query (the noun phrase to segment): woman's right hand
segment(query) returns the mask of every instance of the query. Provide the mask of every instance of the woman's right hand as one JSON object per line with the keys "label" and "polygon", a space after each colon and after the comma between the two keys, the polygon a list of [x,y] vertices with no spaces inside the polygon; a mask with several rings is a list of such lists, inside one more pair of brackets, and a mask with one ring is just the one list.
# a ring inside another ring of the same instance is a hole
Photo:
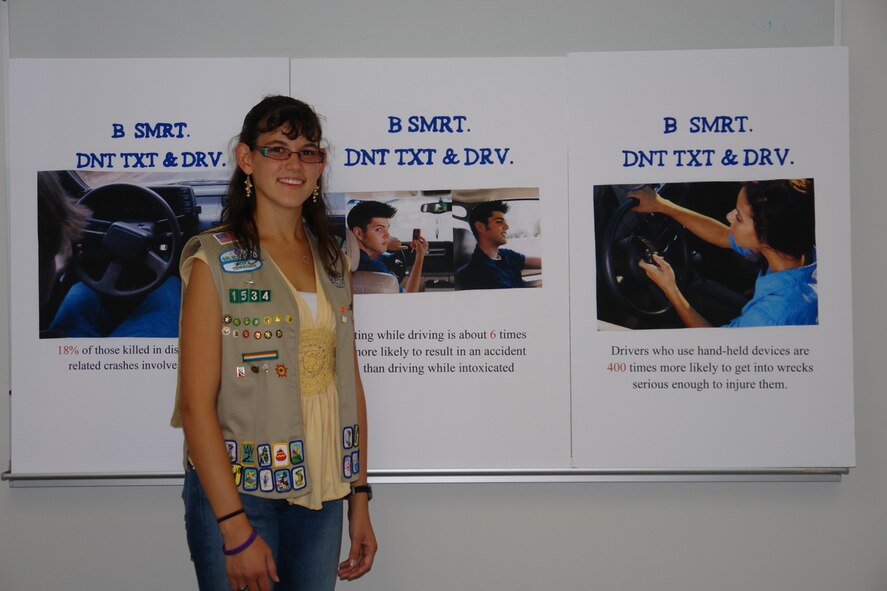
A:
{"label": "woman's right hand", "polygon": [[[257,535],[254,541],[243,551],[231,556],[225,556],[226,570],[232,591],[240,591],[246,589],[250,591],[270,591],[273,587],[272,582],[279,583],[276,567],[271,550],[261,536]],[[251,536],[252,530],[247,521],[246,529],[240,524],[223,533],[223,538],[227,549],[235,548],[245,542]],[[242,521],[246,522],[245,517]]]}
{"label": "woman's right hand", "polygon": [[677,286],[674,270],[664,258],[658,254],[652,254],[655,264],[650,264],[643,260],[639,261],[639,266],[645,271],[647,275],[662,291],[686,326],[692,328],[711,327],[710,323],[704,318],[690,305]]}
{"label": "woman's right hand", "polygon": [[673,295],[677,290],[676,278],[675,273],[672,267],[663,257],[655,253],[652,256],[655,264],[648,263],[643,260],[639,261],[639,265],[651,280],[655,284],[663,291],[667,298],[672,299]]}

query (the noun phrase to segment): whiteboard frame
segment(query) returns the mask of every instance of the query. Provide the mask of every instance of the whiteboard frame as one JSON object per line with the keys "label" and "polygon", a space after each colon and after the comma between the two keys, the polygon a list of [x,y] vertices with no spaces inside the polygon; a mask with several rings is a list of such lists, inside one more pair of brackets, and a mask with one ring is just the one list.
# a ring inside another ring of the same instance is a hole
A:
{"label": "whiteboard frame", "polygon": [[[410,471],[369,471],[368,479],[371,484],[485,483],[609,483],[634,482],[840,482],[843,475],[849,474],[849,468],[816,468],[788,469],[725,470],[721,471],[705,470],[674,472],[667,471],[595,470],[566,470],[550,469],[528,470],[442,470],[422,472]],[[9,482],[11,488],[109,486],[181,486],[185,474],[79,474],[75,475],[55,474],[37,474],[19,475],[9,472],[5,472],[0,475],[0,480]]]}

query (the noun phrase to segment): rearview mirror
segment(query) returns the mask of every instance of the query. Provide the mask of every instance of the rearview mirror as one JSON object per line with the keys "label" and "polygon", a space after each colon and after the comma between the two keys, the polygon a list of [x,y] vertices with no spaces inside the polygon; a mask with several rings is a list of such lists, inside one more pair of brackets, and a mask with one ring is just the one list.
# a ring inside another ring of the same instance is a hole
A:
{"label": "rearview mirror", "polygon": [[449,213],[452,211],[452,202],[438,201],[433,203],[426,203],[421,205],[420,210],[424,213],[438,214]]}

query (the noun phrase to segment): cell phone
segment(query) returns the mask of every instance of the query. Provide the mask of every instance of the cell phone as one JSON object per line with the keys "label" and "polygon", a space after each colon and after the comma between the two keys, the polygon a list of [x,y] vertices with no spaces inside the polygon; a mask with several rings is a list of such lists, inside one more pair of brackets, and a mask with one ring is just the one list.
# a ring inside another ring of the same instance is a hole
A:
{"label": "cell phone", "polygon": [[645,261],[646,263],[658,266],[658,265],[653,257],[654,254],[658,255],[660,254],[654,244],[644,237],[633,235],[630,239],[641,259]]}
{"label": "cell phone", "polygon": [[421,229],[419,228],[414,228],[412,232],[412,240],[415,241],[421,238]]}

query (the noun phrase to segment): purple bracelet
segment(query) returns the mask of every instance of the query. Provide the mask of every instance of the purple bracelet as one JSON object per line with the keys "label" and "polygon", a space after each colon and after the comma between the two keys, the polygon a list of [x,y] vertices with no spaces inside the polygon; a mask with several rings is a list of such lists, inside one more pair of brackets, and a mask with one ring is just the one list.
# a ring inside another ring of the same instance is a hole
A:
{"label": "purple bracelet", "polygon": [[232,556],[240,553],[247,549],[254,541],[257,537],[257,533],[255,529],[253,529],[251,534],[247,540],[244,543],[237,547],[229,550],[225,548],[223,542],[222,549],[225,556]]}

